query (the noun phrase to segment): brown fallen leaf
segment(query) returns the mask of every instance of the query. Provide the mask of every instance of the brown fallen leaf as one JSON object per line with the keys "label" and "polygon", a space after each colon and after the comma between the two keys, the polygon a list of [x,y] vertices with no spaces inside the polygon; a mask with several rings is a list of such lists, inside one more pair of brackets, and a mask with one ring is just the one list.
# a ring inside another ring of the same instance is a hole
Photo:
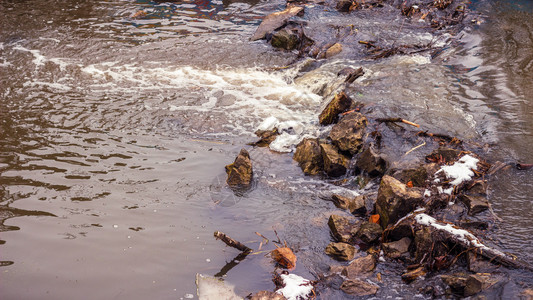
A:
{"label": "brown fallen leaf", "polygon": [[413,182],[412,181],[408,181],[406,185],[407,187],[412,188],[413,186]]}
{"label": "brown fallen leaf", "polygon": [[376,215],[371,215],[369,221],[370,223],[374,223],[379,224],[380,216],[379,214],[374,214]]}
{"label": "brown fallen leaf", "polygon": [[272,258],[280,265],[290,270],[295,268],[296,264],[297,258],[289,247],[281,247],[272,251],[271,254]]}

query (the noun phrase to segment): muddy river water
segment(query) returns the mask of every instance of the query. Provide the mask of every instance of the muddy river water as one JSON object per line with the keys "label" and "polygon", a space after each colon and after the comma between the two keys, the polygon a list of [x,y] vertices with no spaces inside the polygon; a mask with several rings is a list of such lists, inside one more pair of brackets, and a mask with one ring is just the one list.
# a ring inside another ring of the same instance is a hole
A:
{"label": "muddy river water", "polygon": [[[148,0],[66,1],[0,1],[0,299],[196,299],[195,273],[214,275],[226,272],[225,280],[237,286],[236,291],[241,297],[260,290],[273,290],[271,261],[263,254],[251,255],[229,271],[220,270],[239,253],[212,238],[216,229],[257,248],[261,240],[255,231],[274,239],[274,230],[295,249],[299,260],[295,273],[310,279],[326,271],[332,260],[321,253],[330,240],[326,222],[335,206],[320,199],[320,192],[341,189],[331,183],[303,175],[289,152],[304,135],[317,136],[324,130],[317,125],[317,115],[324,100],[319,92],[343,66],[363,66],[366,74],[353,85],[355,99],[373,107],[376,114],[413,120],[430,131],[445,133],[485,145],[485,155],[493,161],[533,163],[533,6],[530,1],[475,1],[472,5],[483,17],[483,22],[459,33],[460,39],[449,46],[436,58],[427,53],[370,60],[361,51],[347,50],[312,71],[304,63],[276,71],[294,60],[293,53],[274,50],[263,41],[252,42],[248,40],[266,14],[283,8],[283,1],[237,0],[187,0],[168,3]],[[490,244],[533,264],[533,172],[512,169],[492,177],[489,199],[500,221],[491,229]],[[371,10],[351,13],[350,21],[358,30],[357,40],[386,39],[405,44],[435,41],[446,45],[446,35],[437,37],[413,23],[408,24],[387,5],[378,12]],[[248,149],[254,162],[255,188],[238,197],[226,187],[224,169],[244,146]],[[308,6],[304,18],[316,35],[327,35],[347,23],[346,15],[320,6]],[[275,146],[279,152],[244,145],[255,140],[253,133],[264,121],[273,118],[289,133]],[[414,288],[397,281],[380,290],[378,297],[421,297]],[[515,282],[502,288],[498,297],[512,298],[519,290]],[[333,291],[323,299],[344,298],[344,293]],[[402,154],[412,147],[396,145]]]}

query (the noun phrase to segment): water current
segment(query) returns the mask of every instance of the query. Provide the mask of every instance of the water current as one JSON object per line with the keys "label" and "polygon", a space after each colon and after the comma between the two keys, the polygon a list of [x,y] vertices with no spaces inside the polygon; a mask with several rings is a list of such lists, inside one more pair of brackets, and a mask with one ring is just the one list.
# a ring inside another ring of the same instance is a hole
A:
{"label": "water current", "polygon": [[[303,136],[319,136],[325,129],[317,125],[317,116],[324,101],[324,91],[333,88],[337,71],[347,66],[365,68],[365,75],[351,86],[351,96],[370,107],[375,115],[409,118],[428,130],[452,135],[484,145],[485,155],[493,161],[533,163],[533,21],[533,7],[529,1],[479,1],[472,4],[484,21],[460,32],[458,42],[448,43],[449,35],[419,29],[424,26],[406,21],[392,6],[343,14],[319,5],[307,5],[305,16],[310,32],[322,38],[335,35],[341,27],[353,24],[357,31],[346,50],[326,62],[303,61],[288,68],[280,68],[294,62],[295,53],[275,50],[263,41],[248,41],[265,15],[283,8],[283,1],[238,0],[130,1],[43,0],[39,1],[0,1],[0,256],[0,299],[196,299],[195,274],[220,275],[235,286],[238,295],[275,288],[271,280],[273,265],[265,253],[251,255],[230,270],[222,268],[239,253],[212,238],[217,229],[257,249],[262,240],[255,231],[275,240],[274,230],[294,248],[299,260],[295,273],[313,280],[334,262],[322,253],[330,238],[326,223],[335,206],[319,197],[324,192],[356,193],[317,178],[304,176],[289,152]],[[490,243],[533,264],[533,195],[532,172],[510,169],[491,178],[490,198],[495,214],[501,219],[491,230]],[[440,55],[395,56],[377,61],[367,58],[357,40],[391,40],[403,44],[432,42],[446,46]],[[244,146],[249,150],[254,164],[254,189],[239,197],[226,187],[224,169]],[[267,119],[286,132],[270,149],[245,146],[256,139],[253,133]],[[393,280],[379,291],[378,297],[422,297],[414,287]],[[511,298],[520,291],[515,282],[503,287],[498,297]],[[392,141],[400,159],[413,145]],[[323,293],[322,300],[348,297],[336,290]],[[264,250],[274,249],[270,242]]]}

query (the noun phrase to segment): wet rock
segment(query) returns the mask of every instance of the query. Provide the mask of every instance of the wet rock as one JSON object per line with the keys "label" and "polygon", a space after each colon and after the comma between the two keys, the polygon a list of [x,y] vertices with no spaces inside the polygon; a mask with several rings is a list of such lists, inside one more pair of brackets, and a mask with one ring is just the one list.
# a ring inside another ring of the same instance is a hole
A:
{"label": "wet rock", "polygon": [[265,39],[266,35],[281,27],[285,25],[289,19],[293,17],[302,12],[305,8],[297,6],[289,6],[284,10],[280,12],[276,12],[269,15],[265,17],[251,38],[251,41],[259,40],[260,39]]}
{"label": "wet rock", "polygon": [[353,237],[359,228],[360,224],[356,222],[356,218],[350,218],[338,215],[331,215],[328,221],[328,225],[334,238],[338,241],[347,243],[351,241]]}
{"label": "wet rock", "polygon": [[474,215],[484,211],[488,209],[489,207],[489,203],[487,198],[483,196],[477,196],[461,195],[460,194],[459,199],[461,201],[467,206],[469,215]]}
{"label": "wet rock", "polygon": [[385,254],[386,255],[391,258],[397,258],[408,252],[409,248],[410,245],[412,240],[408,237],[404,237],[398,241],[393,242],[385,243],[382,244],[382,248]]}
{"label": "wet rock", "polygon": [[463,154],[461,150],[446,148],[439,148],[431,153],[430,155],[426,156],[426,160],[430,161],[435,162],[435,161],[444,160],[444,162],[450,162],[458,160],[460,155]]}
{"label": "wet rock", "polygon": [[370,176],[375,177],[383,175],[387,169],[388,162],[381,156],[377,154],[371,145],[367,145],[358,157],[356,161],[356,167],[360,170],[366,173]]}
{"label": "wet rock", "polygon": [[367,244],[370,244],[378,240],[381,236],[383,232],[383,230],[380,225],[376,223],[366,222],[367,223],[363,223],[359,229],[356,234],[361,240]]}
{"label": "wet rock", "polygon": [[[430,254],[432,254],[432,250],[434,250],[434,242],[432,236],[433,229],[429,227],[423,227],[422,229],[415,231],[415,235],[414,242],[416,250],[415,253],[415,259],[418,263],[425,257],[426,257]],[[433,256],[438,256],[437,254]]]}
{"label": "wet rock", "polygon": [[364,72],[362,67],[356,69],[349,67],[345,67],[347,68],[344,68],[337,73],[337,76],[346,76],[345,82],[348,83],[352,83],[358,78],[364,75]]}
{"label": "wet rock", "polygon": [[335,96],[328,104],[319,116],[319,123],[322,125],[327,125],[332,124],[338,121],[338,115],[343,112],[347,110],[351,105],[353,101],[343,92],[336,94]]}
{"label": "wet rock", "polygon": [[489,288],[500,281],[500,278],[487,273],[479,273],[473,274],[468,276],[466,282],[464,290],[464,296],[468,297],[476,294],[480,292]]}
{"label": "wet rock", "polygon": [[349,261],[353,259],[357,251],[355,247],[349,244],[340,242],[339,243],[335,242],[332,242],[327,246],[325,250],[326,254],[330,255],[331,256],[335,259],[342,261]]}
{"label": "wet rock", "polygon": [[401,278],[406,282],[411,282],[415,280],[419,277],[424,276],[427,272],[424,266],[420,266],[418,267],[403,274],[402,274]]}
{"label": "wet rock", "polygon": [[460,220],[458,223],[459,226],[466,229],[475,230],[487,230],[489,226],[487,222],[486,221],[468,220]]}
{"label": "wet rock", "polygon": [[468,252],[467,257],[468,269],[473,272],[480,273],[488,273],[493,272],[499,268],[499,266],[492,263],[473,252]]}
{"label": "wet rock", "polygon": [[423,187],[426,185],[426,181],[428,177],[428,171],[426,166],[421,166],[417,168],[404,169],[396,170],[392,172],[391,176],[406,184],[408,182],[412,182],[413,186],[418,187]]}
{"label": "wet rock", "polygon": [[409,213],[422,203],[423,195],[420,190],[413,188],[407,188],[407,186],[391,176],[385,175],[382,179],[379,187],[376,208],[377,213],[379,214],[382,227],[386,228],[388,224],[394,224],[401,218]]}
{"label": "wet rock", "polygon": [[533,300],[533,289],[529,288],[531,289],[526,289],[520,294],[521,298],[519,299],[524,300]]}
{"label": "wet rock", "polygon": [[226,166],[225,168],[228,176],[227,180],[227,184],[231,187],[245,188],[250,186],[253,176],[253,172],[252,165],[249,154],[245,149],[241,149],[239,154],[233,163]]}
{"label": "wet rock", "polygon": [[341,12],[349,12],[351,7],[353,4],[352,0],[339,0],[336,5],[336,9]]}
{"label": "wet rock", "polygon": [[266,291],[261,291],[251,296],[250,300],[286,300],[286,298],[282,295],[274,292]]}
{"label": "wet rock", "polygon": [[343,195],[333,194],[331,198],[331,200],[337,208],[346,209],[348,209],[349,206],[351,201],[352,201],[352,198],[341,196]]}
{"label": "wet rock", "polygon": [[366,255],[368,256],[358,258],[354,260],[346,267],[342,270],[342,274],[349,279],[355,279],[369,276],[376,267],[376,259],[371,255]]}
{"label": "wet rock", "polygon": [[457,274],[449,275],[442,275],[440,276],[444,283],[450,287],[453,294],[460,295],[464,295],[464,291],[466,286],[467,276],[466,274],[462,273],[455,273]]}
{"label": "wet rock", "polygon": [[341,286],[341,290],[348,294],[358,296],[365,296],[372,295],[376,294],[379,288],[379,287],[369,283],[368,282],[357,279],[353,279],[351,280],[347,280],[343,282]]}
{"label": "wet rock", "polygon": [[340,43],[336,43],[334,44],[326,50],[325,54],[325,58],[329,58],[334,56],[342,52],[342,46]]}
{"label": "wet rock", "polygon": [[318,141],[318,139],[313,139],[307,138],[300,142],[297,147],[293,159],[299,163],[299,165],[304,173],[309,175],[313,175],[317,174],[323,170],[323,164],[322,151]]}
{"label": "wet rock", "polygon": [[487,193],[488,185],[486,181],[475,181],[472,185],[467,188],[467,190],[466,194],[468,195],[483,196],[487,196]]}
{"label": "wet rock", "polygon": [[362,147],[365,130],[368,122],[365,116],[357,112],[353,112],[344,116],[331,130],[329,137],[332,141],[341,151],[345,151],[350,153],[353,155],[359,152],[360,148]]}
{"label": "wet rock", "polygon": [[258,130],[254,133],[259,137],[260,137],[260,140],[252,144],[254,146],[262,147],[266,147],[278,137],[279,135],[277,128],[272,129],[274,130]]}
{"label": "wet rock", "polygon": [[362,195],[354,197],[347,197],[340,195],[335,194],[331,196],[331,200],[336,207],[350,211],[353,214],[364,214],[366,211],[366,202],[365,204],[366,195]]}
{"label": "wet rock", "polygon": [[287,50],[293,50],[297,48],[300,42],[300,36],[297,30],[293,30],[287,27],[278,31],[272,35],[271,41],[271,45],[276,48],[279,48]]}
{"label": "wet rock", "polygon": [[345,155],[339,152],[337,148],[334,145],[322,143],[320,145],[324,167],[324,170],[328,176],[335,177],[341,176],[345,174],[349,164],[350,159]]}

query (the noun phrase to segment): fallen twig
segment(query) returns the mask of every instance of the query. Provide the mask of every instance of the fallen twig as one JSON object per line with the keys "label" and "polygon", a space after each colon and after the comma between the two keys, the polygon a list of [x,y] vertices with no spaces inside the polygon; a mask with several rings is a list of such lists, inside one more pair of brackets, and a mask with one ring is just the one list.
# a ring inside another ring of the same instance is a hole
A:
{"label": "fallen twig", "polygon": [[520,170],[527,170],[533,168],[533,164],[523,164],[517,163],[516,166],[517,169]]}
{"label": "fallen twig", "polygon": [[417,149],[426,145],[426,142],[423,142],[423,143],[419,145],[414,147],[405,153],[404,156],[408,155],[408,154]]}
{"label": "fallen twig", "polygon": [[214,232],[214,238],[219,239],[225,243],[229,246],[237,249],[243,252],[248,252],[248,253],[253,251],[252,249],[239,242],[235,240],[223,233],[218,231]]}
{"label": "fallen twig", "polygon": [[413,122],[400,118],[377,118],[376,121],[379,122],[401,122],[409,125],[414,126],[419,128],[421,126]]}

